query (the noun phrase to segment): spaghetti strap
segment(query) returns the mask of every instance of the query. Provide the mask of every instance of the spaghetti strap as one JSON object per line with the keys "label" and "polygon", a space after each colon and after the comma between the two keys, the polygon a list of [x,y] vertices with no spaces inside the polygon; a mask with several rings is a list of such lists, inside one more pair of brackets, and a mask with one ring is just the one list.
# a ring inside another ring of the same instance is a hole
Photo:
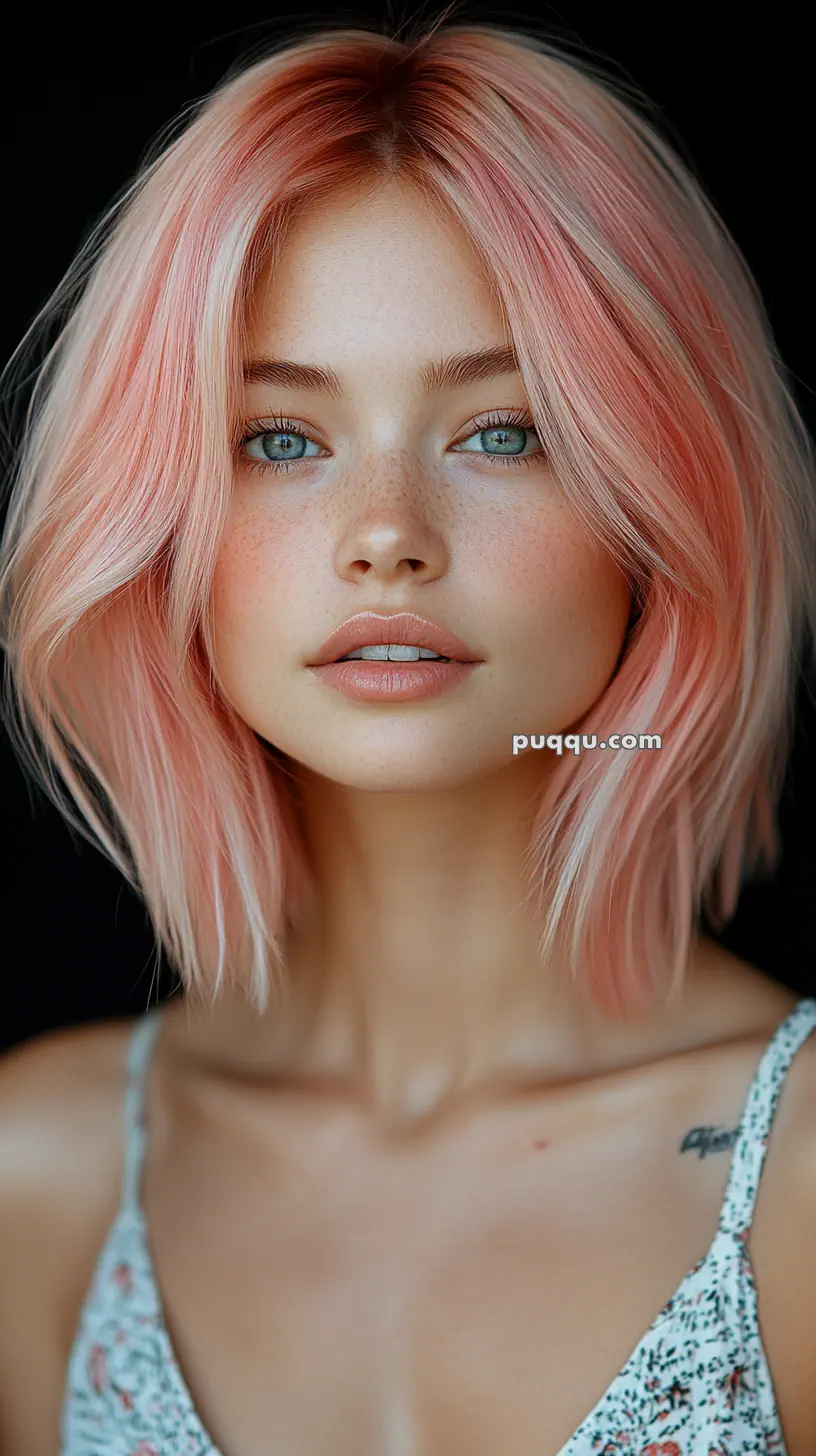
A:
{"label": "spaghetti strap", "polygon": [[764,1051],[750,1085],[738,1131],[720,1222],[722,1228],[740,1237],[750,1227],[772,1122],[781,1089],[794,1055],[816,1025],[816,998],[802,998],[776,1029]]}
{"label": "spaghetti strap", "polygon": [[163,1006],[154,1006],[138,1019],[132,1031],[126,1058],[124,1104],[124,1160],[121,1211],[140,1213],[140,1178],[146,1143],[145,1091],[147,1070],[156,1036],[161,1024]]}

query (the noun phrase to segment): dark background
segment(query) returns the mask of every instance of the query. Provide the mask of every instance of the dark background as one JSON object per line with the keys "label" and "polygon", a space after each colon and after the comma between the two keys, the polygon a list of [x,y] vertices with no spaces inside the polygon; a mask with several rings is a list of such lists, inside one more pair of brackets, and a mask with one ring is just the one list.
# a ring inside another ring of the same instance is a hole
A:
{"label": "dark background", "polygon": [[[207,93],[236,59],[296,25],[304,13],[330,24],[409,19],[428,10],[322,4],[290,12],[251,6],[178,7],[151,14],[144,6],[44,12],[34,5],[3,25],[2,158],[4,280],[0,353],[3,364],[57,283],[94,222],[133,174],[148,145],[184,104]],[[596,7],[584,4],[492,8],[477,1],[461,6],[453,19],[534,23],[574,52],[587,51],[615,75],[643,89],[659,109],[670,138],[692,164],[747,258],[767,302],[780,353],[792,372],[800,408],[814,433],[813,266],[808,217],[812,211],[813,81],[805,11],[787,2],[761,14],[761,26],[748,26],[742,6],[727,14],[715,6]],[[5,851],[0,879],[0,1050],[49,1028],[141,1011],[156,992],[153,942],[144,910],[111,864],[66,826],[40,792],[30,788],[0,730],[0,800]],[[720,937],[729,948],[801,994],[816,994],[816,931],[813,918],[816,787],[814,687],[802,685],[796,738],[780,813],[784,853],[773,880],[745,887],[736,916]],[[174,975],[164,966],[159,977],[160,995],[175,987]]]}

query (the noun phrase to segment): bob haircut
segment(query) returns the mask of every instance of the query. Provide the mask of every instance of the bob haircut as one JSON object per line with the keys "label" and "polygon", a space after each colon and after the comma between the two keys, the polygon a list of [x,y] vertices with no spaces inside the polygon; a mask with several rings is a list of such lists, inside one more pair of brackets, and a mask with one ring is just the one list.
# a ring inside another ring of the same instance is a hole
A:
{"label": "bob haircut", "polygon": [[263,1010],[286,982],[284,931],[314,888],[298,823],[291,764],[232,709],[214,666],[210,587],[233,487],[250,295],[262,265],[275,262],[293,219],[313,201],[352,184],[374,188],[397,173],[454,216],[484,259],[556,482],[588,531],[611,551],[630,581],[635,607],[617,669],[581,731],[662,734],[660,752],[564,754],[542,792],[523,869],[529,895],[547,893],[541,954],[560,938],[574,983],[611,1015],[629,1016],[679,997],[692,933],[703,909],[716,927],[732,916],[743,878],[779,856],[776,813],[793,728],[796,680],[816,637],[814,450],[750,268],[689,165],[611,76],[538,35],[493,24],[449,24],[446,10],[405,39],[354,24],[276,39],[177,117],[97,224],[3,371],[10,378],[32,333],[62,315],[58,335],[40,363],[12,464],[9,507],[0,554],[0,629],[6,657],[2,707],[20,761],[73,826],[112,860],[145,903],[153,929],[188,993],[213,1000],[226,980]]}

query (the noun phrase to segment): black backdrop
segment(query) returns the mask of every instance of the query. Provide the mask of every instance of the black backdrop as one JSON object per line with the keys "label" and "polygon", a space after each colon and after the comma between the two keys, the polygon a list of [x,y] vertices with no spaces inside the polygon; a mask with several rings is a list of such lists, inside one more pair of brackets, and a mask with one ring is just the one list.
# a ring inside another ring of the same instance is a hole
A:
{"label": "black backdrop", "polygon": [[[93,223],[132,174],[150,141],[184,104],[206,93],[247,49],[287,29],[289,11],[233,4],[219,7],[177,7],[152,14],[144,6],[44,12],[32,5],[3,22],[2,161],[4,283],[0,348],[4,362],[60,277]],[[813,88],[805,11],[784,2],[749,27],[744,10],[685,4],[627,8],[573,4],[495,7],[469,0],[456,18],[542,24],[569,47],[585,47],[619,75],[640,87],[658,104],[748,259],[767,302],[781,355],[793,372],[800,406],[814,431],[812,243],[806,220],[812,210]],[[0,1049],[54,1027],[140,1011],[156,993],[152,936],[142,907],[110,863],[65,826],[47,801],[28,787],[4,734],[0,733],[0,794],[2,798]],[[780,813],[784,853],[773,880],[745,887],[734,919],[720,937],[731,949],[802,994],[816,994],[816,931],[813,918],[816,796],[814,688],[802,683],[796,739]],[[382,5],[310,6],[308,13],[330,24],[419,15],[419,7],[387,8]],[[160,995],[176,984],[166,965],[157,979]]]}

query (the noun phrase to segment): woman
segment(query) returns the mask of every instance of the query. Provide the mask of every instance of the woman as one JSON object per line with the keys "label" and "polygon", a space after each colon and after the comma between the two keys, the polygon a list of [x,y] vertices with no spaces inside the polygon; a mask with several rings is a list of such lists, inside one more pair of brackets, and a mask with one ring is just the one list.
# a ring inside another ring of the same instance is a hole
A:
{"label": "woman", "polygon": [[[94,256],[83,254],[68,283],[85,280],[35,400],[4,539],[3,600],[18,748],[73,823],[97,841],[141,892],[186,993],[139,1019],[49,1035],[15,1051],[2,1065],[1,1449],[38,1456],[269,1456],[491,1456],[812,1452],[816,1295],[810,1233],[816,1206],[816,999],[799,998],[701,933],[702,908],[726,920],[748,868],[776,851],[773,825],[796,670],[814,625],[812,454],[741,256],[681,161],[609,83],[539,39],[497,27],[440,23],[408,42],[357,29],[301,37],[228,79],[143,172]],[[65,787],[45,777],[46,747]]]}

